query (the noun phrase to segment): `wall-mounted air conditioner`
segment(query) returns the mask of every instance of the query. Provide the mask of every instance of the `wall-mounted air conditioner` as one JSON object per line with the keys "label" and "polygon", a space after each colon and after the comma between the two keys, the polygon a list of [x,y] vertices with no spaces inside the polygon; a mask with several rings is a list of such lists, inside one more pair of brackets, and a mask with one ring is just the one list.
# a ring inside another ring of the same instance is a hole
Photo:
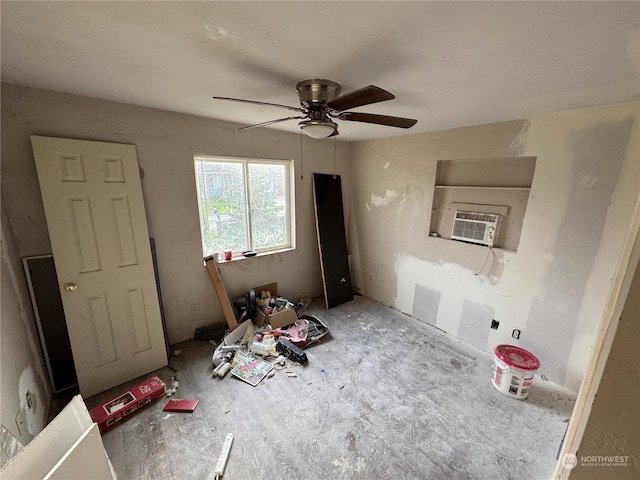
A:
{"label": "wall-mounted air conditioner", "polygon": [[457,240],[479,244],[493,247],[494,243],[496,239],[500,216],[496,214],[479,213],[464,211],[456,211],[454,217],[451,238]]}

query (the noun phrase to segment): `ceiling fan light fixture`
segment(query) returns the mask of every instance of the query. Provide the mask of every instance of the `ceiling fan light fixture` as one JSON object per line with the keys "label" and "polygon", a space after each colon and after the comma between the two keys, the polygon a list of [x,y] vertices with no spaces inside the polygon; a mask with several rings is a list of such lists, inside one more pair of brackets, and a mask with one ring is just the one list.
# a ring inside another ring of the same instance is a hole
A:
{"label": "ceiling fan light fixture", "polygon": [[299,127],[303,130],[304,133],[311,137],[315,139],[321,139],[326,138],[332,135],[336,132],[338,125],[333,122],[325,120],[306,120],[299,123]]}

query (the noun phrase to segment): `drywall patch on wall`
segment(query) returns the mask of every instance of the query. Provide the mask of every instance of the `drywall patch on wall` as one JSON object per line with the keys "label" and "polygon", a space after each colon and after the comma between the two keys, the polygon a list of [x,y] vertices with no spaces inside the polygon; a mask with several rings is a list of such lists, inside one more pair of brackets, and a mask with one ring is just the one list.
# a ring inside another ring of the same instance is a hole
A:
{"label": "drywall patch on wall", "polygon": [[437,322],[437,313],[441,295],[439,291],[425,287],[421,285],[415,285],[414,297],[412,311],[412,316],[427,323],[435,326]]}
{"label": "drywall patch on wall", "polygon": [[407,197],[405,193],[403,193],[400,202],[399,201],[398,211],[402,212],[405,209]]}
{"label": "drywall patch on wall", "polygon": [[0,416],[5,427],[24,446],[44,427],[51,399],[51,391],[44,368],[35,322],[29,301],[29,295],[24,274],[16,246],[4,199],[2,194],[1,211],[0,245],[1,313],[1,364],[2,387],[0,391]]}
{"label": "drywall patch on wall", "polygon": [[526,149],[527,145],[528,133],[530,125],[530,121],[525,119],[522,123],[521,130],[515,137],[509,145],[508,148],[514,155],[523,155]]}
{"label": "drywall patch on wall", "polygon": [[399,195],[398,191],[386,190],[384,196],[377,196],[371,193],[371,204],[375,207],[379,207],[387,205],[394,201]]}
{"label": "drywall patch on wall", "polygon": [[[419,319],[418,315],[429,316],[424,310],[434,305],[438,296],[436,318],[430,318],[428,322],[449,333],[459,336],[460,322],[463,315],[463,301],[467,300],[479,305],[491,305],[495,303],[497,280],[493,278],[475,275],[473,271],[460,265],[452,263],[435,263],[420,259],[410,255],[397,255],[394,269],[397,276],[397,287],[395,303],[395,308]],[[479,347],[486,350],[488,345]],[[419,310],[414,312],[414,306]]]}
{"label": "drywall patch on wall", "polygon": [[28,433],[35,436],[44,428],[45,424],[44,419],[46,418],[46,414],[42,400],[38,394],[41,390],[37,383],[32,367],[28,366],[23,371],[19,379],[18,391],[20,410],[24,419],[26,428]]}
{"label": "drywall patch on wall", "polygon": [[234,37],[224,28],[219,26],[215,26],[205,25],[205,33],[206,37],[217,42],[219,42],[224,39],[233,39]]}
{"label": "drywall patch on wall", "polygon": [[544,280],[547,288],[544,296],[534,299],[527,323],[527,330],[522,339],[524,348],[533,347],[538,356],[547,360],[543,366],[548,377],[564,381],[573,339],[576,335],[583,296],[601,241],[611,198],[620,175],[632,126],[632,120],[621,122],[604,124],[574,134],[567,139],[567,151],[573,152],[574,180],[553,251],[554,260]]}
{"label": "drywall patch on wall", "polygon": [[460,320],[460,339],[468,343],[481,349],[486,349],[487,347],[490,330],[490,323],[495,315],[495,310],[492,306],[478,303],[465,299],[463,302],[462,312]]}

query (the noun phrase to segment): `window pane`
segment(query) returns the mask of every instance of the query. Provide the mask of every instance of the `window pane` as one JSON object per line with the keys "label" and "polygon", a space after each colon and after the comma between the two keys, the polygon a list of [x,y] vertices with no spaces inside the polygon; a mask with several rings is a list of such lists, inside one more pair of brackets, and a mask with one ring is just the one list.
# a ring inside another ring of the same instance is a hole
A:
{"label": "window pane", "polygon": [[203,250],[206,255],[226,249],[241,251],[248,249],[247,234],[245,186],[244,179],[243,164],[232,162],[214,162],[201,160],[196,162],[197,175],[203,242]]}
{"label": "window pane", "polygon": [[249,183],[251,206],[251,225],[254,250],[268,247],[288,245],[288,232],[287,221],[288,217],[286,165],[278,164],[267,164],[253,163],[248,165],[249,169]]}

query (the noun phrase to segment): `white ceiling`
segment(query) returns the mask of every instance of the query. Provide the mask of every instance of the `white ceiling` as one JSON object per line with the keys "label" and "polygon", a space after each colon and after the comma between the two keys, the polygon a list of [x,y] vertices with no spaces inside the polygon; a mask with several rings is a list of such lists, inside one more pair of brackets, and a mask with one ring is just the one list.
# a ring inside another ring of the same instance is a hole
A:
{"label": "white ceiling", "polygon": [[[395,94],[397,99],[354,110],[419,119],[411,130],[340,121],[340,140],[359,140],[527,117],[577,107],[639,99],[640,2],[330,2],[310,1],[288,2],[28,2],[1,1],[1,45],[2,81],[231,121],[246,125],[296,114],[285,109],[216,101],[211,96],[228,96],[298,106],[295,83],[306,78],[325,78],[340,82],[344,93],[373,83]],[[296,132],[298,123],[293,120],[268,127]]]}

